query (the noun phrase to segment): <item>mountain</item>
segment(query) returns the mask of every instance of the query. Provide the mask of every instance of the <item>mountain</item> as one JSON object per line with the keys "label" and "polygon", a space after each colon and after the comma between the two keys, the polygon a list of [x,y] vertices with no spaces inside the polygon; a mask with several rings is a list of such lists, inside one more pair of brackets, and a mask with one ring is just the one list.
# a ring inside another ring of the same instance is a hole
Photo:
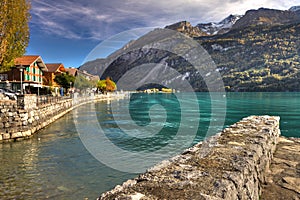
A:
{"label": "mountain", "polygon": [[[101,78],[111,77],[116,82],[118,82],[118,88],[125,90],[141,89],[149,87],[161,87],[165,85],[173,85],[173,88],[183,88],[183,91],[192,91],[182,83],[186,80],[196,84],[193,86],[196,91],[208,91],[202,78],[189,62],[183,58],[172,52],[180,51],[183,56],[191,53],[190,50],[189,45],[183,45],[192,41],[192,38],[184,36],[176,31],[168,29],[156,29],[143,36],[122,48],[122,53],[115,53],[111,55],[104,61],[99,59],[94,61],[89,62],[80,67],[80,69],[88,71],[96,69],[96,73],[102,75]],[[129,81],[130,80],[126,86],[132,86],[128,88],[121,87],[119,81],[130,71]],[[205,68],[210,65],[207,60],[203,60],[203,72],[210,73]],[[174,71],[167,71],[171,68],[176,70]],[[145,83],[150,80],[148,85],[143,85]],[[139,70],[138,67],[147,67]],[[136,80],[144,80],[147,79],[145,82]],[[161,48],[166,48],[169,50],[164,50]],[[204,64],[208,62],[208,66]],[[211,80],[216,81],[216,78]],[[137,84],[142,83],[142,85]]]}
{"label": "mountain", "polygon": [[166,26],[165,28],[177,31],[187,35],[191,37],[197,37],[209,35],[207,33],[201,30],[197,27],[193,27],[190,22],[184,21],[182,21],[171,25]]}
{"label": "mountain", "polygon": [[300,59],[299,55],[300,51],[300,23],[295,24],[268,26],[252,26],[245,28],[232,30],[226,34],[198,39],[197,40],[209,53],[217,65],[217,69],[221,74],[227,91],[300,91]]}
{"label": "mountain", "polygon": [[[233,24],[232,28],[225,33],[220,33],[212,35],[204,34],[200,28],[196,29],[186,22],[180,22],[173,25],[166,26],[166,30],[170,28],[190,36],[204,48],[209,54],[216,65],[217,69],[223,80],[226,91],[300,91],[300,25],[297,12],[299,10],[295,9],[284,11],[269,9],[250,10]],[[146,63],[156,63],[156,65],[150,65],[145,69],[146,75],[142,72],[136,72],[130,75],[133,77],[132,82],[143,79],[143,76],[151,77],[151,81],[157,79],[168,67],[172,67],[181,75],[173,79],[165,78],[165,84],[169,81],[178,82],[182,80],[188,80],[195,91],[207,91],[207,85],[205,82],[205,76],[210,76],[210,71],[200,75],[191,63],[181,57],[170,52],[155,48],[155,45],[146,45],[146,48],[139,48],[154,41],[158,44],[169,42],[173,49],[179,49],[185,51],[185,42],[174,43],[174,37],[170,35],[159,29],[157,29],[130,43],[107,58],[103,60],[97,60],[87,63],[80,67],[89,72],[93,71],[102,74],[102,78],[109,76],[116,82],[129,71]],[[229,18],[227,22],[231,22]],[[158,66],[166,66],[161,68]]]}
{"label": "mountain", "polygon": [[242,15],[229,15],[228,17],[221,21],[217,23],[212,22],[210,23],[201,23],[195,26],[197,27],[202,31],[208,34],[209,35],[223,34],[229,31],[236,22],[238,20],[242,17],[244,16]]}
{"label": "mountain", "polygon": [[236,23],[231,27],[234,29],[241,29],[247,27],[252,26],[265,25],[263,26],[270,25],[268,26],[281,25],[290,24],[299,22],[300,18],[298,14],[296,12],[288,10],[285,11],[272,9],[261,8],[257,10],[251,10],[247,11],[245,15],[243,17],[236,21]]}
{"label": "mountain", "polygon": [[294,6],[290,8],[289,11],[296,12],[300,10],[300,6]]}
{"label": "mountain", "polygon": [[[111,54],[106,58],[99,58],[95,60],[86,62],[81,66],[79,68],[88,72],[91,74],[103,74],[103,72],[104,66],[108,66],[113,60],[122,54],[129,48],[134,44],[135,40],[131,40],[121,48]],[[103,67],[98,67],[101,66]]]}
{"label": "mountain", "polygon": [[290,9],[286,11],[278,10],[273,9],[261,8],[257,10],[250,10],[245,13],[245,15],[230,15],[223,20],[217,23],[212,22],[208,23],[199,23],[196,27],[209,35],[213,35],[222,34],[226,33],[232,29],[241,29],[249,26],[266,25],[271,25],[269,26],[296,23],[300,21],[300,6],[295,6],[290,8]]}

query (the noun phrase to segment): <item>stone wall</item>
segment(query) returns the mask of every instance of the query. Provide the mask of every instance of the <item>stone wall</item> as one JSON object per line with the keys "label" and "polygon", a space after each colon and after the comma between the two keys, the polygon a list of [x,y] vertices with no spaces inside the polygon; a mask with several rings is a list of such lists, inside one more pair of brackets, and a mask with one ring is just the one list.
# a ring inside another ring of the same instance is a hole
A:
{"label": "stone wall", "polygon": [[37,99],[36,95],[25,95],[19,96],[17,101],[7,100],[0,100],[0,142],[7,141],[14,141],[24,139],[31,137],[34,133],[41,129],[50,124],[70,111],[75,108],[83,104],[101,100],[108,100],[123,97],[122,95],[107,94],[109,95],[100,95],[94,96],[94,95],[82,97],[78,97],[71,99],[67,99],[38,106],[37,103]]}
{"label": "stone wall", "polygon": [[4,94],[0,93],[0,101],[5,101],[9,100],[9,97],[6,97]]}
{"label": "stone wall", "polygon": [[49,104],[43,108],[38,108],[33,102],[37,99],[33,95],[29,95],[17,102],[15,101],[0,101],[0,141],[12,141],[23,138],[22,139],[30,137],[32,134],[54,121],[56,115],[63,112],[72,107],[72,99],[61,101],[57,103],[53,104]]}
{"label": "stone wall", "polygon": [[266,171],[268,171],[271,160],[276,147],[277,140],[280,134],[279,123],[279,117],[263,116],[252,116],[243,119],[239,122],[225,129],[220,133],[204,142],[196,145],[177,156],[169,160],[165,161],[150,169],[145,173],[140,175],[134,179],[117,186],[112,190],[102,194],[100,199],[148,199],[204,199],[217,200],[226,199],[230,200],[235,199],[251,199],[258,200],[262,192],[262,186],[266,180]]}
{"label": "stone wall", "polygon": [[300,138],[288,138],[281,136],[278,141],[275,153],[274,153],[269,172],[267,173],[266,180],[267,183],[263,185],[263,190],[262,194],[260,198],[262,200],[269,200],[282,199],[287,200],[294,199],[292,200],[300,199]]}
{"label": "stone wall", "polygon": [[22,95],[18,95],[17,102],[18,108],[21,109],[25,110],[34,109],[37,107],[37,96],[34,94],[26,94]]}

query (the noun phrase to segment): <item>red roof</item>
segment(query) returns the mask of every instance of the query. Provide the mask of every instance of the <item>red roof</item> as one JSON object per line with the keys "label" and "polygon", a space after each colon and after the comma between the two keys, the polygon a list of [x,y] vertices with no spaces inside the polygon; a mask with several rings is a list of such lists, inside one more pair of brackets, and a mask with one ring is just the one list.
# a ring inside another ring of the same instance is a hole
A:
{"label": "red roof", "polygon": [[44,71],[47,71],[48,70],[45,64],[42,59],[39,55],[24,55],[24,56],[17,58],[14,60],[15,65],[18,66],[22,65],[23,66],[29,66],[36,62],[39,67]]}
{"label": "red roof", "polygon": [[75,76],[77,75],[77,70],[79,69],[73,68],[66,68],[66,70],[70,75]]}
{"label": "red roof", "polygon": [[66,71],[63,64],[61,63],[47,63],[46,65],[48,69],[48,72],[53,72],[51,73],[58,72],[64,72]]}
{"label": "red roof", "polygon": [[23,56],[15,59],[15,65],[23,65],[25,66],[30,65],[36,61],[40,56],[36,55],[31,55],[27,56]]}

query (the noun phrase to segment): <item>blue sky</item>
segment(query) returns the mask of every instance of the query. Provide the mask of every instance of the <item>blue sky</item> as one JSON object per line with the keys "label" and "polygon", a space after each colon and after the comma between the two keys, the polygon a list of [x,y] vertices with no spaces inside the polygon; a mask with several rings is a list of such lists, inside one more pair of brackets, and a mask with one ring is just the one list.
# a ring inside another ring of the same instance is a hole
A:
{"label": "blue sky", "polygon": [[[30,35],[30,41],[26,54],[31,55],[41,55],[45,63],[62,63],[67,67],[79,67],[83,62],[88,54],[99,44],[116,34],[133,29],[149,27],[162,27],[183,20],[189,21],[194,25],[204,22],[217,22],[231,14],[243,14],[250,9],[257,9],[262,7],[286,10],[295,5],[300,5],[300,0],[211,0],[213,1],[205,0],[31,0],[32,8],[31,8]],[[98,49],[100,57],[104,57],[112,51],[120,47],[126,42],[126,37],[115,43],[110,43],[105,49]]]}

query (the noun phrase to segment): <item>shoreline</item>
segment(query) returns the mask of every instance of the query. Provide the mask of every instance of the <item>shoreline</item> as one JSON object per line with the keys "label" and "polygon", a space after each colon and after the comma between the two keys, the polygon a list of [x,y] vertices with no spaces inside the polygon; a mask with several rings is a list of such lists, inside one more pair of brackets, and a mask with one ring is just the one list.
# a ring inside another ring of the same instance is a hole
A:
{"label": "shoreline", "polygon": [[[80,106],[85,104],[103,101],[109,101],[114,100],[121,99],[126,97],[127,93],[120,93],[112,94],[108,93],[108,94],[93,95],[88,97],[74,97],[70,99],[48,104],[41,107],[37,107],[34,104],[27,107],[26,100],[24,100],[25,104],[22,108],[18,107],[16,102],[8,101],[4,101],[0,102],[1,106],[0,104],[2,114],[6,120],[5,122],[0,121],[3,125],[0,128],[0,143],[9,142],[13,142],[31,138],[35,133],[51,124],[60,118],[74,109]],[[28,104],[32,104],[32,102],[29,98],[28,102]],[[32,94],[27,96],[32,99]]]}
{"label": "shoreline", "polygon": [[[209,200],[234,199],[276,199],[278,195],[287,197],[284,199],[298,199],[300,195],[300,177],[297,171],[300,164],[300,139],[290,139],[280,136],[279,121],[279,117],[265,116],[250,116],[230,126],[215,136],[213,136],[206,141],[199,143],[183,152],[182,154],[161,162],[135,178],[129,180],[109,191],[102,193],[98,200],[121,199],[130,199],[134,200],[145,199],[205,199]],[[284,155],[291,152],[294,154],[288,157]],[[294,175],[284,170],[294,171]],[[283,169],[282,165],[290,166]],[[285,156],[285,160],[281,158]]]}

